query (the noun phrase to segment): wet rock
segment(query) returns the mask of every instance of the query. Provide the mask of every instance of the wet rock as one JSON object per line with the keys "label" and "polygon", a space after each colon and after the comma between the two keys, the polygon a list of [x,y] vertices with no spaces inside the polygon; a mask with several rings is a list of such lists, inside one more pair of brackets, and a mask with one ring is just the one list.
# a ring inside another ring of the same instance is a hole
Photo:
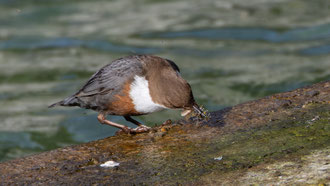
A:
{"label": "wet rock", "polygon": [[313,97],[316,96],[320,94],[320,92],[316,90],[313,90],[306,92],[306,95],[311,96],[309,97]]}
{"label": "wet rock", "polygon": [[[330,116],[330,82],[328,81],[292,91],[278,94],[210,113],[211,117],[208,121],[197,121],[193,120],[173,122],[167,122],[154,128],[148,133],[132,135],[120,134],[100,140],[43,153],[6,162],[0,164],[0,175],[1,185],[19,184],[42,184],[46,185],[75,184],[91,185],[95,184],[126,185],[175,185],[179,184],[212,185],[223,184],[248,185],[256,183],[265,184],[325,184],[329,183]],[[104,168],[99,165],[110,160],[121,165],[111,168]],[[215,161],[214,157],[221,157]]]}

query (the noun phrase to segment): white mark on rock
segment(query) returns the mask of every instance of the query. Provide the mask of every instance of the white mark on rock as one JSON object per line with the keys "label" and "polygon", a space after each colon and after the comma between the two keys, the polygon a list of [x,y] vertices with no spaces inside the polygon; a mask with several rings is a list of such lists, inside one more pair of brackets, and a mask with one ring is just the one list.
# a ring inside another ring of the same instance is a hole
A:
{"label": "white mark on rock", "polygon": [[99,166],[106,168],[110,168],[119,166],[120,163],[113,161],[109,160],[111,161],[107,161]]}
{"label": "white mark on rock", "polygon": [[223,157],[221,156],[217,157],[215,157],[214,160],[218,160],[218,161],[222,160]]}

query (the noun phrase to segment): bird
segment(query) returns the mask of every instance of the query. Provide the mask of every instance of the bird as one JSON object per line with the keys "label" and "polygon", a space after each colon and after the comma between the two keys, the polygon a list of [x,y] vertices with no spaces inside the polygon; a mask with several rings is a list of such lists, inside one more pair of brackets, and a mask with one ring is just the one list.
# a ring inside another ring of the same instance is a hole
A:
{"label": "bird", "polygon": [[[92,75],[88,81],[74,94],[60,101],[50,105],[49,108],[57,106],[76,106],[98,112],[97,118],[100,123],[116,127],[127,133],[141,133],[150,131],[151,128],[144,125],[132,118],[132,116],[144,115],[166,109],[182,109],[181,115],[185,116],[193,111],[195,113],[204,117],[203,111],[195,101],[190,84],[181,76],[179,67],[171,60],[151,55],[132,55],[117,59],[106,65]],[[138,126],[134,129],[124,125],[107,120],[107,115],[112,115],[123,116],[128,121]]]}

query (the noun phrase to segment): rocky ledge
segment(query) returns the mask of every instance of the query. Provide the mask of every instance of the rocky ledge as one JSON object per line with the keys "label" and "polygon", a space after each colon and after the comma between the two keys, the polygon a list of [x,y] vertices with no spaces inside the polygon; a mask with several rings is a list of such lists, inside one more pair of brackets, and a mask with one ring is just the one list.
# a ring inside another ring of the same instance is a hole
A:
{"label": "rocky ledge", "polygon": [[[6,162],[0,164],[0,185],[14,184],[79,184],[83,185],[100,184],[151,185],[157,184],[164,185],[175,185],[179,184],[192,185],[242,184],[249,185],[254,183],[269,184],[326,184],[330,182],[330,81],[327,81],[289,92],[277,94],[210,113],[212,117],[207,121],[198,121],[194,120],[170,122],[154,127],[152,132],[135,135],[121,134],[93,142],[59,149],[27,157]],[[100,165],[112,160],[114,167],[105,167]]]}

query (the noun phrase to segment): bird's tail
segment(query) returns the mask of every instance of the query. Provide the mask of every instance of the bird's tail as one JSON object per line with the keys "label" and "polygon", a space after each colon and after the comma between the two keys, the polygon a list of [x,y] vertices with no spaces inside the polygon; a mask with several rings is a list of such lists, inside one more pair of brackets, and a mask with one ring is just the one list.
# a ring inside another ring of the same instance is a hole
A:
{"label": "bird's tail", "polygon": [[63,100],[52,104],[47,107],[50,108],[57,106],[61,106],[63,104]]}
{"label": "bird's tail", "polygon": [[79,102],[77,98],[73,96],[69,97],[63,100],[52,104],[47,107],[50,108],[57,106],[79,106]]}

